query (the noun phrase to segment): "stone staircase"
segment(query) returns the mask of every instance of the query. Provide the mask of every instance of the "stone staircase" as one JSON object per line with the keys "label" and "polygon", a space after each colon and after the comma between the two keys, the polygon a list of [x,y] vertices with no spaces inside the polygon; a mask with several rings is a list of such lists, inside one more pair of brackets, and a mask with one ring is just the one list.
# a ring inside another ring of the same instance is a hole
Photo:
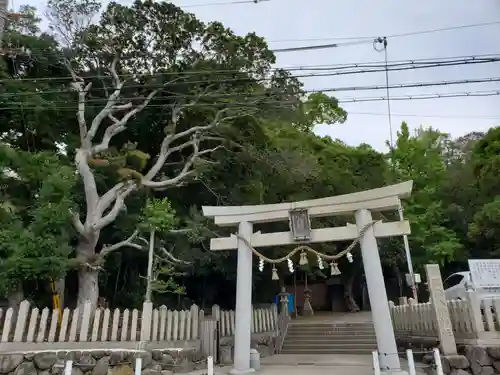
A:
{"label": "stone staircase", "polygon": [[340,323],[333,323],[305,322],[295,323],[292,321],[289,325],[282,349],[281,354],[368,354],[377,349],[376,336],[372,322]]}

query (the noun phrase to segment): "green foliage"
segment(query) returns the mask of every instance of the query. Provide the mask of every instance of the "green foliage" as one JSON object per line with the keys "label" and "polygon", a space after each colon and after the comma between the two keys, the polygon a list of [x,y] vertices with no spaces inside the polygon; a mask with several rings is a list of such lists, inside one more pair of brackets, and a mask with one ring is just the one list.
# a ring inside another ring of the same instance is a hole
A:
{"label": "green foliage", "polygon": [[47,280],[65,275],[68,257],[72,250],[70,243],[73,233],[70,223],[70,211],[73,207],[72,194],[76,181],[74,170],[57,155],[49,152],[31,153],[13,149],[7,146],[2,146],[0,152],[0,168],[3,172],[1,179],[4,209],[0,218],[0,263],[1,293],[6,295],[21,283],[32,280]]}
{"label": "green foliage", "polygon": [[168,231],[175,228],[178,222],[175,211],[172,207],[171,202],[166,198],[161,199],[149,199],[147,200],[142,212],[141,221],[142,226],[148,230],[153,230],[160,233]]}
{"label": "green foliage", "polygon": [[[417,270],[429,261],[464,269],[466,257],[497,257],[500,249],[500,197],[500,127],[492,128],[487,134],[473,133],[455,140],[431,127],[412,134],[403,122],[395,148],[387,156],[366,145],[350,146],[337,139],[316,137],[312,129],[319,124],[343,124],[348,115],[335,98],[320,92],[305,96],[300,82],[287,71],[270,69],[276,59],[263,38],[251,33],[240,37],[219,22],[205,23],[169,2],[145,0],[126,6],[114,1],[103,12],[98,22],[90,22],[99,12],[101,2],[93,0],[49,0],[48,7],[52,36],[41,33],[34,7],[20,7],[25,17],[9,23],[4,36],[5,44],[17,51],[30,49],[31,53],[6,53],[2,56],[0,106],[8,109],[0,112],[0,267],[0,291],[6,295],[24,281],[42,281],[64,275],[76,240],[68,212],[85,206],[85,196],[70,160],[80,141],[75,114],[76,94],[68,87],[62,55],[69,56],[76,72],[93,84],[86,118],[89,123],[103,104],[111,83],[108,66],[119,55],[118,74],[128,77],[121,96],[131,98],[134,105],[154,88],[170,82],[168,89],[157,94],[157,98],[128,124],[127,129],[113,138],[109,149],[90,160],[100,195],[122,180],[140,180],[157,157],[164,136],[211,122],[220,104],[237,113],[251,104],[251,115],[238,117],[213,131],[203,147],[225,146],[198,164],[192,183],[156,193],[143,189],[127,199],[125,208],[113,223],[101,231],[98,246],[123,240],[138,226],[144,234],[154,230],[158,246],[163,246],[179,258],[192,262],[194,266],[181,270],[159,263],[153,288],[158,293],[183,294],[203,305],[225,298],[230,307],[236,272],[236,252],[208,252],[209,238],[228,235],[233,229],[218,228],[200,214],[201,206],[264,204],[318,198],[375,188],[410,179],[415,182],[411,198],[406,201],[404,214],[411,224],[410,246]],[[103,293],[116,305],[141,303],[146,263],[145,252],[126,249],[109,255],[101,281]],[[380,242],[384,264],[399,273],[406,270],[402,240]],[[157,177],[176,176],[190,156],[189,147],[173,154]],[[187,104],[192,97],[213,90],[220,98],[206,97],[184,111],[175,125],[172,121],[172,104]],[[256,301],[263,287],[270,293],[268,273],[256,273]],[[355,265],[340,264],[349,282],[361,271],[359,256]],[[345,224],[346,218],[321,218],[312,222],[315,227]],[[348,243],[314,245],[319,251],[336,252]],[[263,231],[286,230],[286,223],[263,225]],[[322,278],[312,263],[301,271]],[[264,249],[273,258],[291,249]],[[95,139],[100,139],[112,120],[107,118]],[[397,220],[395,213],[388,213],[380,219]]]}
{"label": "green foliage", "polygon": [[324,124],[332,125],[336,123],[344,123],[347,118],[347,112],[338,106],[338,100],[323,93],[319,92],[308,95],[305,102],[301,104],[302,119],[297,124],[298,128],[303,131],[312,131],[315,125]]}
{"label": "green foliage", "polygon": [[470,228],[469,236],[473,241],[478,242],[478,244],[488,250],[489,256],[500,256],[500,196],[496,196],[491,202],[484,205],[474,216],[474,221],[471,223]]}
{"label": "green foliage", "polygon": [[160,294],[172,293],[170,294],[185,295],[186,293],[186,288],[179,285],[173,277],[176,273],[174,267],[168,266],[160,266],[155,270],[153,280],[151,283],[152,292]]}
{"label": "green foliage", "polygon": [[[447,228],[447,219],[445,215],[445,204],[439,197],[439,191],[446,177],[447,171],[443,156],[443,146],[447,136],[431,128],[425,129],[421,128],[416,131],[415,135],[411,136],[407,124],[403,123],[396,142],[396,146],[390,153],[392,168],[389,172],[390,179],[394,181],[414,180],[414,186],[412,195],[405,203],[404,215],[406,219],[410,220],[412,230],[412,234],[409,238],[412,255],[418,268],[428,263],[438,263],[442,265],[446,262],[452,261],[463,248],[455,232]],[[401,253],[403,253],[403,247],[399,246]]]}

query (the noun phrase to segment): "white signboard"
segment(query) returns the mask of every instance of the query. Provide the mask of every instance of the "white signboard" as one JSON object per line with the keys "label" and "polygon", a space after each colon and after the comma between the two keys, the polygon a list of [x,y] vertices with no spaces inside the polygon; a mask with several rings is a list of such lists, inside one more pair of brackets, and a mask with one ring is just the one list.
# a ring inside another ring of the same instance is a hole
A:
{"label": "white signboard", "polygon": [[485,288],[500,287],[500,259],[482,260],[478,260],[474,259],[468,261],[472,280],[476,288]]}

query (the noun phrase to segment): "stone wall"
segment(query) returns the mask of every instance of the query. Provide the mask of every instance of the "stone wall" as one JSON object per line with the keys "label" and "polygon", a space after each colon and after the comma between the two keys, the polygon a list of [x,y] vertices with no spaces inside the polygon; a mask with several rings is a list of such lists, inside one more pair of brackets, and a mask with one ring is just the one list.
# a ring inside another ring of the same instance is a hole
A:
{"label": "stone wall", "polygon": [[[458,349],[460,354],[449,356],[442,356],[442,364],[444,374],[457,375],[487,375],[500,374],[500,347],[465,346]],[[428,354],[423,358],[423,362],[431,366],[434,362],[432,354]],[[434,374],[433,366],[428,367],[428,374]]]}
{"label": "stone wall", "polygon": [[[260,354],[261,358],[267,357],[273,355],[276,342],[276,337],[269,335],[252,335],[251,348],[256,349]],[[220,345],[220,360],[221,364],[230,364],[233,362],[234,350],[234,337],[228,337],[226,338],[221,338]]]}
{"label": "stone wall", "polygon": [[17,353],[0,355],[0,374],[19,375],[62,375],[66,360],[73,359],[73,366],[72,375],[134,375],[135,360],[138,356],[142,358],[143,375],[171,375],[175,373],[188,373],[195,370],[206,369],[206,361],[195,348],[178,350],[128,351],[115,350],[111,351],[102,350],[88,351],[47,351],[35,353]]}

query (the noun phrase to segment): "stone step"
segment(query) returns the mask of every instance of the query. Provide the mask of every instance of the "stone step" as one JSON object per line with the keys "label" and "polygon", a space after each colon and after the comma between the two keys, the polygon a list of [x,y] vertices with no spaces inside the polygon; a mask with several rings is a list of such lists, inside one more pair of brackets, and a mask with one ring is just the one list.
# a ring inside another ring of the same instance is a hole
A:
{"label": "stone step", "polygon": [[319,324],[311,324],[295,323],[291,322],[288,326],[295,327],[367,327],[374,328],[374,325],[371,323],[356,323],[336,324],[321,323]]}
{"label": "stone step", "polygon": [[353,340],[377,340],[377,336],[373,335],[320,335],[298,334],[294,334],[292,335],[286,335],[285,340],[291,339],[296,340],[309,340],[307,339],[316,340],[344,340],[348,341],[352,339]]}
{"label": "stone step", "polygon": [[291,343],[298,343],[307,345],[312,344],[320,344],[324,345],[333,344],[352,344],[354,345],[366,343],[369,344],[377,344],[377,340],[373,339],[357,338],[344,339],[340,338],[333,338],[335,339],[329,338],[303,338],[299,339],[295,338],[287,338],[284,343],[285,345]]}
{"label": "stone step", "polygon": [[291,322],[288,326],[297,327],[368,327],[372,328],[375,326],[371,323],[344,323],[340,324],[320,323],[310,323],[306,324],[302,323],[295,323]]}
{"label": "stone step", "polygon": [[327,327],[329,326],[321,327],[304,327],[292,326],[288,326],[288,330],[291,331],[344,331],[348,332],[353,331],[369,331],[373,332],[375,331],[373,327]]}
{"label": "stone step", "polygon": [[297,348],[291,349],[282,349],[281,354],[288,354],[305,355],[338,354],[371,354],[373,350],[376,350],[376,346],[374,349],[356,348],[341,348],[329,349],[307,348],[295,349]]}
{"label": "stone step", "polygon": [[371,347],[376,346],[376,342],[339,342],[341,341],[333,342],[289,342],[285,341],[283,347],[294,347],[298,346],[311,347],[311,348],[316,347],[323,347],[327,348],[334,347]]}
{"label": "stone step", "polygon": [[348,336],[353,335],[371,335],[375,336],[375,331],[371,330],[306,330],[288,329],[286,334],[299,334],[322,335],[344,335]]}
{"label": "stone step", "polygon": [[299,324],[295,324],[291,323],[293,324],[289,324],[289,327],[298,328],[315,328],[319,329],[323,328],[334,329],[374,329],[374,325],[320,325],[311,325]]}

